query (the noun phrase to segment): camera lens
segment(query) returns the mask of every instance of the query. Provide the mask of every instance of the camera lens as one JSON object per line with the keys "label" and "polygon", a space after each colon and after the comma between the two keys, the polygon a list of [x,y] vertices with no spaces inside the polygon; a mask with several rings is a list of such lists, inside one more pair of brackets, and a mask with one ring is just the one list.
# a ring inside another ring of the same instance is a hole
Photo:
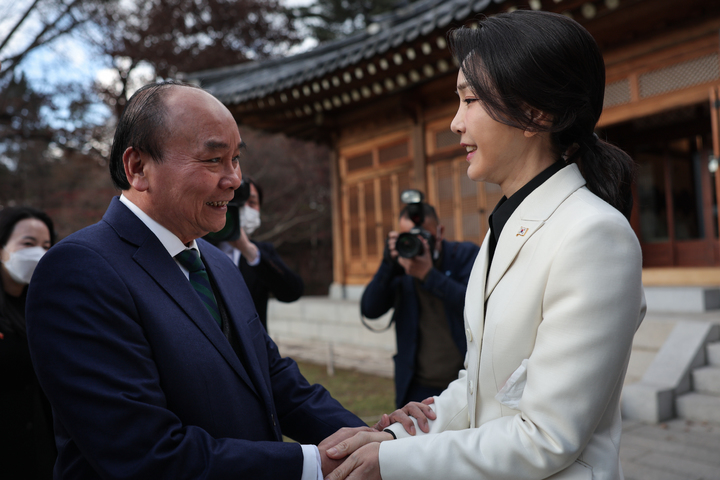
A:
{"label": "camera lens", "polygon": [[418,255],[423,255],[423,246],[421,240],[418,238],[416,233],[403,233],[398,236],[395,247],[399,255],[405,258],[412,258]]}

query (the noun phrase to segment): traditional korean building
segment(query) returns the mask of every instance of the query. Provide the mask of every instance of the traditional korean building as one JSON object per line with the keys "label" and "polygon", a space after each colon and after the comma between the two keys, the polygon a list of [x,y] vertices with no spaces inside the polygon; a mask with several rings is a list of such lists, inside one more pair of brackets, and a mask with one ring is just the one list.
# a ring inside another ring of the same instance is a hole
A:
{"label": "traditional korean building", "polygon": [[457,107],[455,84],[457,71],[447,47],[446,36],[451,28],[476,25],[478,17],[520,8],[551,11],[568,15],[584,25],[597,40],[606,61],[607,84],[604,108],[597,134],[629,152],[639,164],[634,190],[635,204],[631,222],[643,247],[645,286],[704,287],[704,308],[720,308],[720,243],[718,239],[720,184],[717,161],[720,156],[720,0],[421,0],[375,19],[365,31],[292,57],[225,67],[190,76],[226,104],[240,124],[327,144],[332,150],[334,269],[335,286],[366,285],[379,264],[387,231],[394,229],[400,208],[399,192],[408,187],[425,191],[428,202],[436,206],[449,239],[481,242],[487,230],[487,218],[502,194],[496,185],[471,182],[466,175],[465,153],[449,126]]}

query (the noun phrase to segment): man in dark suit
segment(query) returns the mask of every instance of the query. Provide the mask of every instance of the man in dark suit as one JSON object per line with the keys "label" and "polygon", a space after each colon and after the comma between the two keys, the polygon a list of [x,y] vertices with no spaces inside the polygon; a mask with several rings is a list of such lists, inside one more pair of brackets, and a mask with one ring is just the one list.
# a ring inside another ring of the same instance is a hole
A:
{"label": "man in dark suit", "polygon": [[391,323],[395,322],[397,351],[395,363],[396,406],[400,408],[411,401],[420,401],[439,394],[455,379],[462,368],[467,348],[463,316],[466,288],[479,247],[471,242],[451,242],[443,239],[444,229],[433,206],[422,202],[423,216],[422,228],[432,235],[431,244],[418,235],[424,246],[422,253],[411,258],[402,258],[395,246],[400,233],[408,233],[417,226],[411,221],[407,205],[400,213],[397,231],[389,232],[384,255],[380,267],[364,291],[361,300],[361,314],[369,319],[377,319],[394,307]]}
{"label": "man in dark suit", "polygon": [[262,188],[250,177],[243,180],[249,184],[249,197],[245,203],[240,209],[240,235],[237,240],[220,242],[218,247],[227,254],[240,269],[248,289],[251,295],[263,327],[267,330],[267,306],[270,293],[281,302],[294,302],[302,296],[304,288],[303,280],[284,263],[271,243],[250,241],[249,237],[260,225],[260,214],[263,196]]}
{"label": "man in dark suit", "polygon": [[[365,423],[343,408],[319,385],[310,386],[291,359],[283,358],[261,325],[240,273],[224,254],[199,237],[224,227],[227,203],[240,183],[239,158],[243,143],[232,115],[219,101],[199,88],[171,83],[144,86],[130,99],[116,130],[110,165],[112,179],[124,193],[113,199],[102,221],[66,238],[43,256],[28,293],[27,330],[34,367],[53,408],[58,455],[54,478],[211,479],[318,479],[335,467],[317,444],[343,426],[362,427]],[[283,433],[301,443],[282,442]]]}

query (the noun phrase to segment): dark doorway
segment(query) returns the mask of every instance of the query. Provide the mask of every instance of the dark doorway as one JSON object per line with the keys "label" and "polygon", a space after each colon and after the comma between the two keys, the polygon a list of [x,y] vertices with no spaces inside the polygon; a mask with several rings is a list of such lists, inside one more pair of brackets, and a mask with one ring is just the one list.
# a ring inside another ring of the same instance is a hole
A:
{"label": "dark doorway", "polygon": [[697,104],[611,126],[600,132],[603,137],[630,153],[638,164],[634,189],[635,204],[631,221],[643,248],[643,267],[700,266],[720,266],[720,252],[718,240],[718,220],[715,190],[715,175],[718,175],[717,161],[712,154],[711,123],[708,104]]}

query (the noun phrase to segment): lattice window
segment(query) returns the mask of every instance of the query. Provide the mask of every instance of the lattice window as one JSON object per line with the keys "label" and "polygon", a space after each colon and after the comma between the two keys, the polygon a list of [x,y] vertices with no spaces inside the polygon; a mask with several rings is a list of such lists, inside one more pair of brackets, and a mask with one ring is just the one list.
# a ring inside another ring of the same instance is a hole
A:
{"label": "lattice window", "polygon": [[629,79],[623,79],[606,85],[603,108],[607,108],[628,103],[631,101],[631,91]]}
{"label": "lattice window", "polygon": [[641,98],[646,98],[716,80],[720,77],[720,65],[717,52],[646,73],[639,75],[639,89]]}
{"label": "lattice window", "polygon": [[374,183],[372,180],[365,182],[364,195],[365,221],[365,229],[364,227],[367,253],[368,256],[377,256],[378,252],[377,237],[377,226],[375,198],[375,192]]}
{"label": "lattice window", "polygon": [[458,146],[459,144],[460,137],[449,129],[449,125],[448,128],[435,132],[435,145],[436,149],[440,149],[448,147]]}
{"label": "lattice window", "polygon": [[454,206],[454,179],[452,162],[443,162],[436,165],[434,179],[436,183],[436,197],[435,201],[427,200],[431,203],[435,203],[435,207],[441,223],[445,226],[445,237],[449,239],[456,239],[457,237],[454,216],[455,211]]}
{"label": "lattice window", "polygon": [[403,205],[399,201],[400,192],[410,187],[411,170],[409,168],[379,177],[358,181],[343,188],[343,208],[344,242],[348,259],[346,274],[356,280],[364,278],[367,282],[376,270],[382,256],[387,233],[396,228],[399,212]]}
{"label": "lattice window", "polygon": [[348,216],[350,255],[353,257],[361,257],[360,230],[359,205],[359,187],[356,185],[348,187],[348,193],[347,198],[348,204],[349,218]]}
{"label": "lattice window", "polygon": [[384,240],[388,232],[389,232],[395,228],[395,211],[397,208],[398,199],[393,198],[393,193],[398,187],[393,188],[393,183],[398,183],[388,176],[384,178],[380,179],[380,193],[381,203],[380,207],[381,213],[381,232],[380,234]]}
{"label": "lattice window", "polygon": [[[428,167],[429,196],[428,201],[435,206],[441,222],[445,227],[445,239],[459,241],[470,241],[480,244],[487,229],[484,225],[483,207],[487,202],[484,187],[487,184],[474,182],[467,177],[467,163],[463,157],[452,160],[434,163]],[[494,195],[491,201],[498,201]]]}
{"label": "lattice window", "polygon": [[403,141],[405,142],[380,148],[378,152],[379,162],[381,164],[395,160],[406,158],[409,156],[409,150],[408,141]]}
{"label": "lattice window", "polygon": [[363,154],[347,158],[347,171],[350,172],[373,166],[373,159],[371,151]]}

